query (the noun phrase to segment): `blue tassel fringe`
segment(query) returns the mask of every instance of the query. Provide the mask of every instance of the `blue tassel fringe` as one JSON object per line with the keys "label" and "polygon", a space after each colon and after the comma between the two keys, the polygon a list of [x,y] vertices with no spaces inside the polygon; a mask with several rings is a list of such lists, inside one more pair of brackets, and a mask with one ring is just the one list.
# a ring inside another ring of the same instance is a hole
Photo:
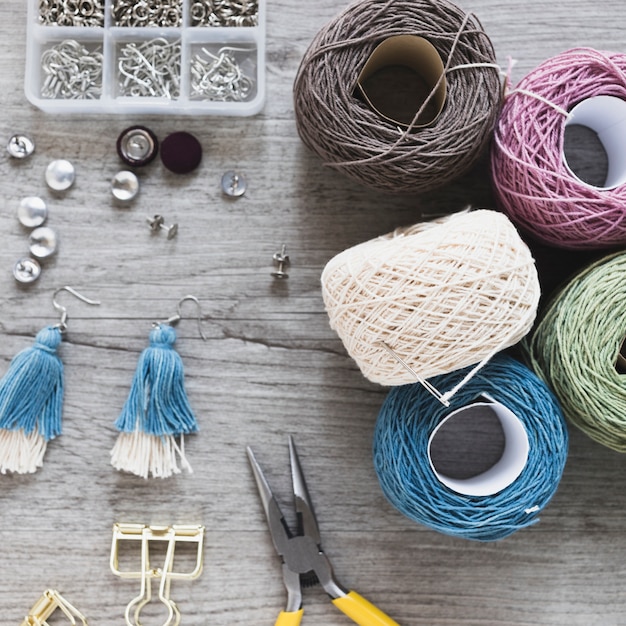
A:
{"label": "blue tassel fringe", "polygon": [[14,357],[6,374],[0,381],[0,429],[12,431],[22,429],[27,436],[37,430],[46,442],[62,433],[63,369],[63,364],[56,351],[62,339],[59,328],[51,326],[43,329],[37,334],[34,345],[20,352]]}
{"label": "blue tassel fringe", "polygon": [[165,436],[174,436],[197,432],[198,426],[190,405],[184,386],[184,372],[181,358],[173,347],[176,337],[175,329],[166,324],[160,324],[150,332],[150,345],[141,354],[132,384],[129,396],[115,425],[120,432],[131,433],[139,429],[148,435]]}

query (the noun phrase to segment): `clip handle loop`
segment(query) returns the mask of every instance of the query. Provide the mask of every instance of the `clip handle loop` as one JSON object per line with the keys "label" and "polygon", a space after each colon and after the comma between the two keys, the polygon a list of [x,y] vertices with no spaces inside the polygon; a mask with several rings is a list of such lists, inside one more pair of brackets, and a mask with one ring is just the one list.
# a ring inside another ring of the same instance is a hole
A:
{"label": "clip handle loop", "polygon": [[[113,527],[113,536],[110,565],[113,573],[122,578],[140,579],[140,593],[130,601],[125,610],[125,622],[127,626],[142,626],[140,619],[141,611],[152,599],[152,579],[159,579],[158,599],[167,607],[167,618],[161,626],[180,626],[181,614],[176,604],[170,597],[170,588],[172,579],[185,579],[190,580],[196,578],[202,571],[204,527],[195,525],[149,526],[138,524],[124,524],[116,523]],[[121,540],[141,541],[141,565],[139,570],[131,571],[122,571],[119,566],[118,551]],[[196,544],[196,561],[191,572],[174,572],[174,555],[177,541]],[[168,542],[162,567],[152,567],[150,556],[150,542]]]}
{"label": "clip handle loop", "polygon": [[71,625],[75,626],[79,623],[75,620],[78,618],[84,626],[89,626],[86,618],[57,591],[52,589],[46,589],[40,598],[33,606],[28,614],[20,626],[48,626],[47,619],[58,609],[67,617]]}

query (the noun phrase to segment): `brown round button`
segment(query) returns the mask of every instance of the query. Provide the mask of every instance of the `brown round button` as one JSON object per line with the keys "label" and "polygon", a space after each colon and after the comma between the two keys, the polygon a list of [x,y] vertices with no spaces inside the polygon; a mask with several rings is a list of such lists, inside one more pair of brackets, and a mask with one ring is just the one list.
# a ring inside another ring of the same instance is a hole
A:
{"label": "brown round button", "polygon": [[157,154],[159,145],[156,135],[149,129],[140,125],[135,125],[124,130],[119,136],[116,143],[117,152],[121,160],[128,165],[133,166],[144,166],[153,161]]}
{"label": "brown round button", "polygon": [[184,131],[179,131],[168,135],[161,143],[160,157],[163,164],[169,171],[179,174],[185,174],[190,172],[197,168],[201,161],[202,157],[202,148],[196,137],[189,133]]}

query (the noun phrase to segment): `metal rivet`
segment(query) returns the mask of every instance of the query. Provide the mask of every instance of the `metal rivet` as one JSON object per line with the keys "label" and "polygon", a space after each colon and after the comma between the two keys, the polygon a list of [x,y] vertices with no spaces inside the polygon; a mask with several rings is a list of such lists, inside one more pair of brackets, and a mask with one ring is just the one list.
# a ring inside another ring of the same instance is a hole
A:
{"label": "metal rivet", "polygon": [[13,272],[14,277],[18,282],[26,284],[31,283],[37,280],[41,273],[41,268],[39,264],[35,259],[29,258],[24,258],[17,261],[14,265]]}
{"label": "metal rivet", "polygon": [[48,215],[46,204],[40,197],[34,196],[22,198],[17,211],[18,221],[24,226],[30,228],[34,228],[42,225],[45,221]]}
{"label": "metal rivet", "polygon": [[273,260],[277,268],[271,275],[276,278],[282,279],[286,279],[289,277],[286,271],[285,272],[285,267],[290,264],[290,260],[288,255],[286,255],[286,247],[283,243],[282,247],[281,252],[278,252],[273,255]]}
{"label": "metal rivet", "polygon": [[29,238],[29,248],[32,255],[39,259],[43,259],[53,255],[56,251],[58,242],[55,231],[48,227],[39,227],[32,231]]}
{"label": "metal rivet", "polygon": [[29,136],[21,134],[15,134],[9,140],[7,146],[7,151],[11,157],[18,159],[23,159],[31,155],[35,149],[35,143]]}
{"label": "metal rivet", "polygon": [[118,200],[125,202],[129,202],[135,198],[139,191],[139,182],[137,176],[132,172],[124,170],[117,173],[113,178],[111,182],[111,191],[113,196]]}
{"label": "metal rivet", "polygon": [[148,164],[153,161],[158,152],[158,140],[155,134],[149,129],[143,126],[131,126],[123,131],[118,138],[116,146],[118,154],[122,161],[131,166],[143,166]]}
{"label": "metal rivet", "polygon": [[62,159],[51,161],[45,172],[45,180],[47,184],[52,190],[59,191],[63,191],[69,189],[75,181],[75,172],[74,167],[69,161]]}
{"label": "metal rivet", "polygon": [[152,218],[147,218],[147,222],[148,222],[153,232],[157,232],[161,229],[166,230],[168,240],[173,239],[177,235],[178,229],[178,224],[176,223],[169,225],[165,225],[164,221],[164,217],[161,215],[156,215]]}
{"label": "metal rivet", "polygon": [[232,170],[224,173],[221,180],[221,186],[224,194],[231,197],[240,197],[245,193],[247,186],[245,178],[240,174]]}

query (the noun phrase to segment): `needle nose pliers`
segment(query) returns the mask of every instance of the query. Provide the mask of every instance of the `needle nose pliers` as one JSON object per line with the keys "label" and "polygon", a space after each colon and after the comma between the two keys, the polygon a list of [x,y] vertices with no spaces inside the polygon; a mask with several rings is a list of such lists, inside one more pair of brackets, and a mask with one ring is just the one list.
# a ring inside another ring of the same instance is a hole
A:
{"label": "needle nose pliers", "polygon": [[353,621],[361,626],[399,626],[396,622],[371,603],[354,591],[348,591],[335,579],[330,561],[321,548],[320,533],[294,443],[290,436],[289,445],[293,490],[298,527],[296,534],[290,530],[276,500],[250,447],[246,448],[275,549],[282,560],[283,577],[288,596],[286,609],[280,613],[274,626],[299,626],[303,615],[302,600],[302,585],[319,583],[330,597],[333,604]]}

